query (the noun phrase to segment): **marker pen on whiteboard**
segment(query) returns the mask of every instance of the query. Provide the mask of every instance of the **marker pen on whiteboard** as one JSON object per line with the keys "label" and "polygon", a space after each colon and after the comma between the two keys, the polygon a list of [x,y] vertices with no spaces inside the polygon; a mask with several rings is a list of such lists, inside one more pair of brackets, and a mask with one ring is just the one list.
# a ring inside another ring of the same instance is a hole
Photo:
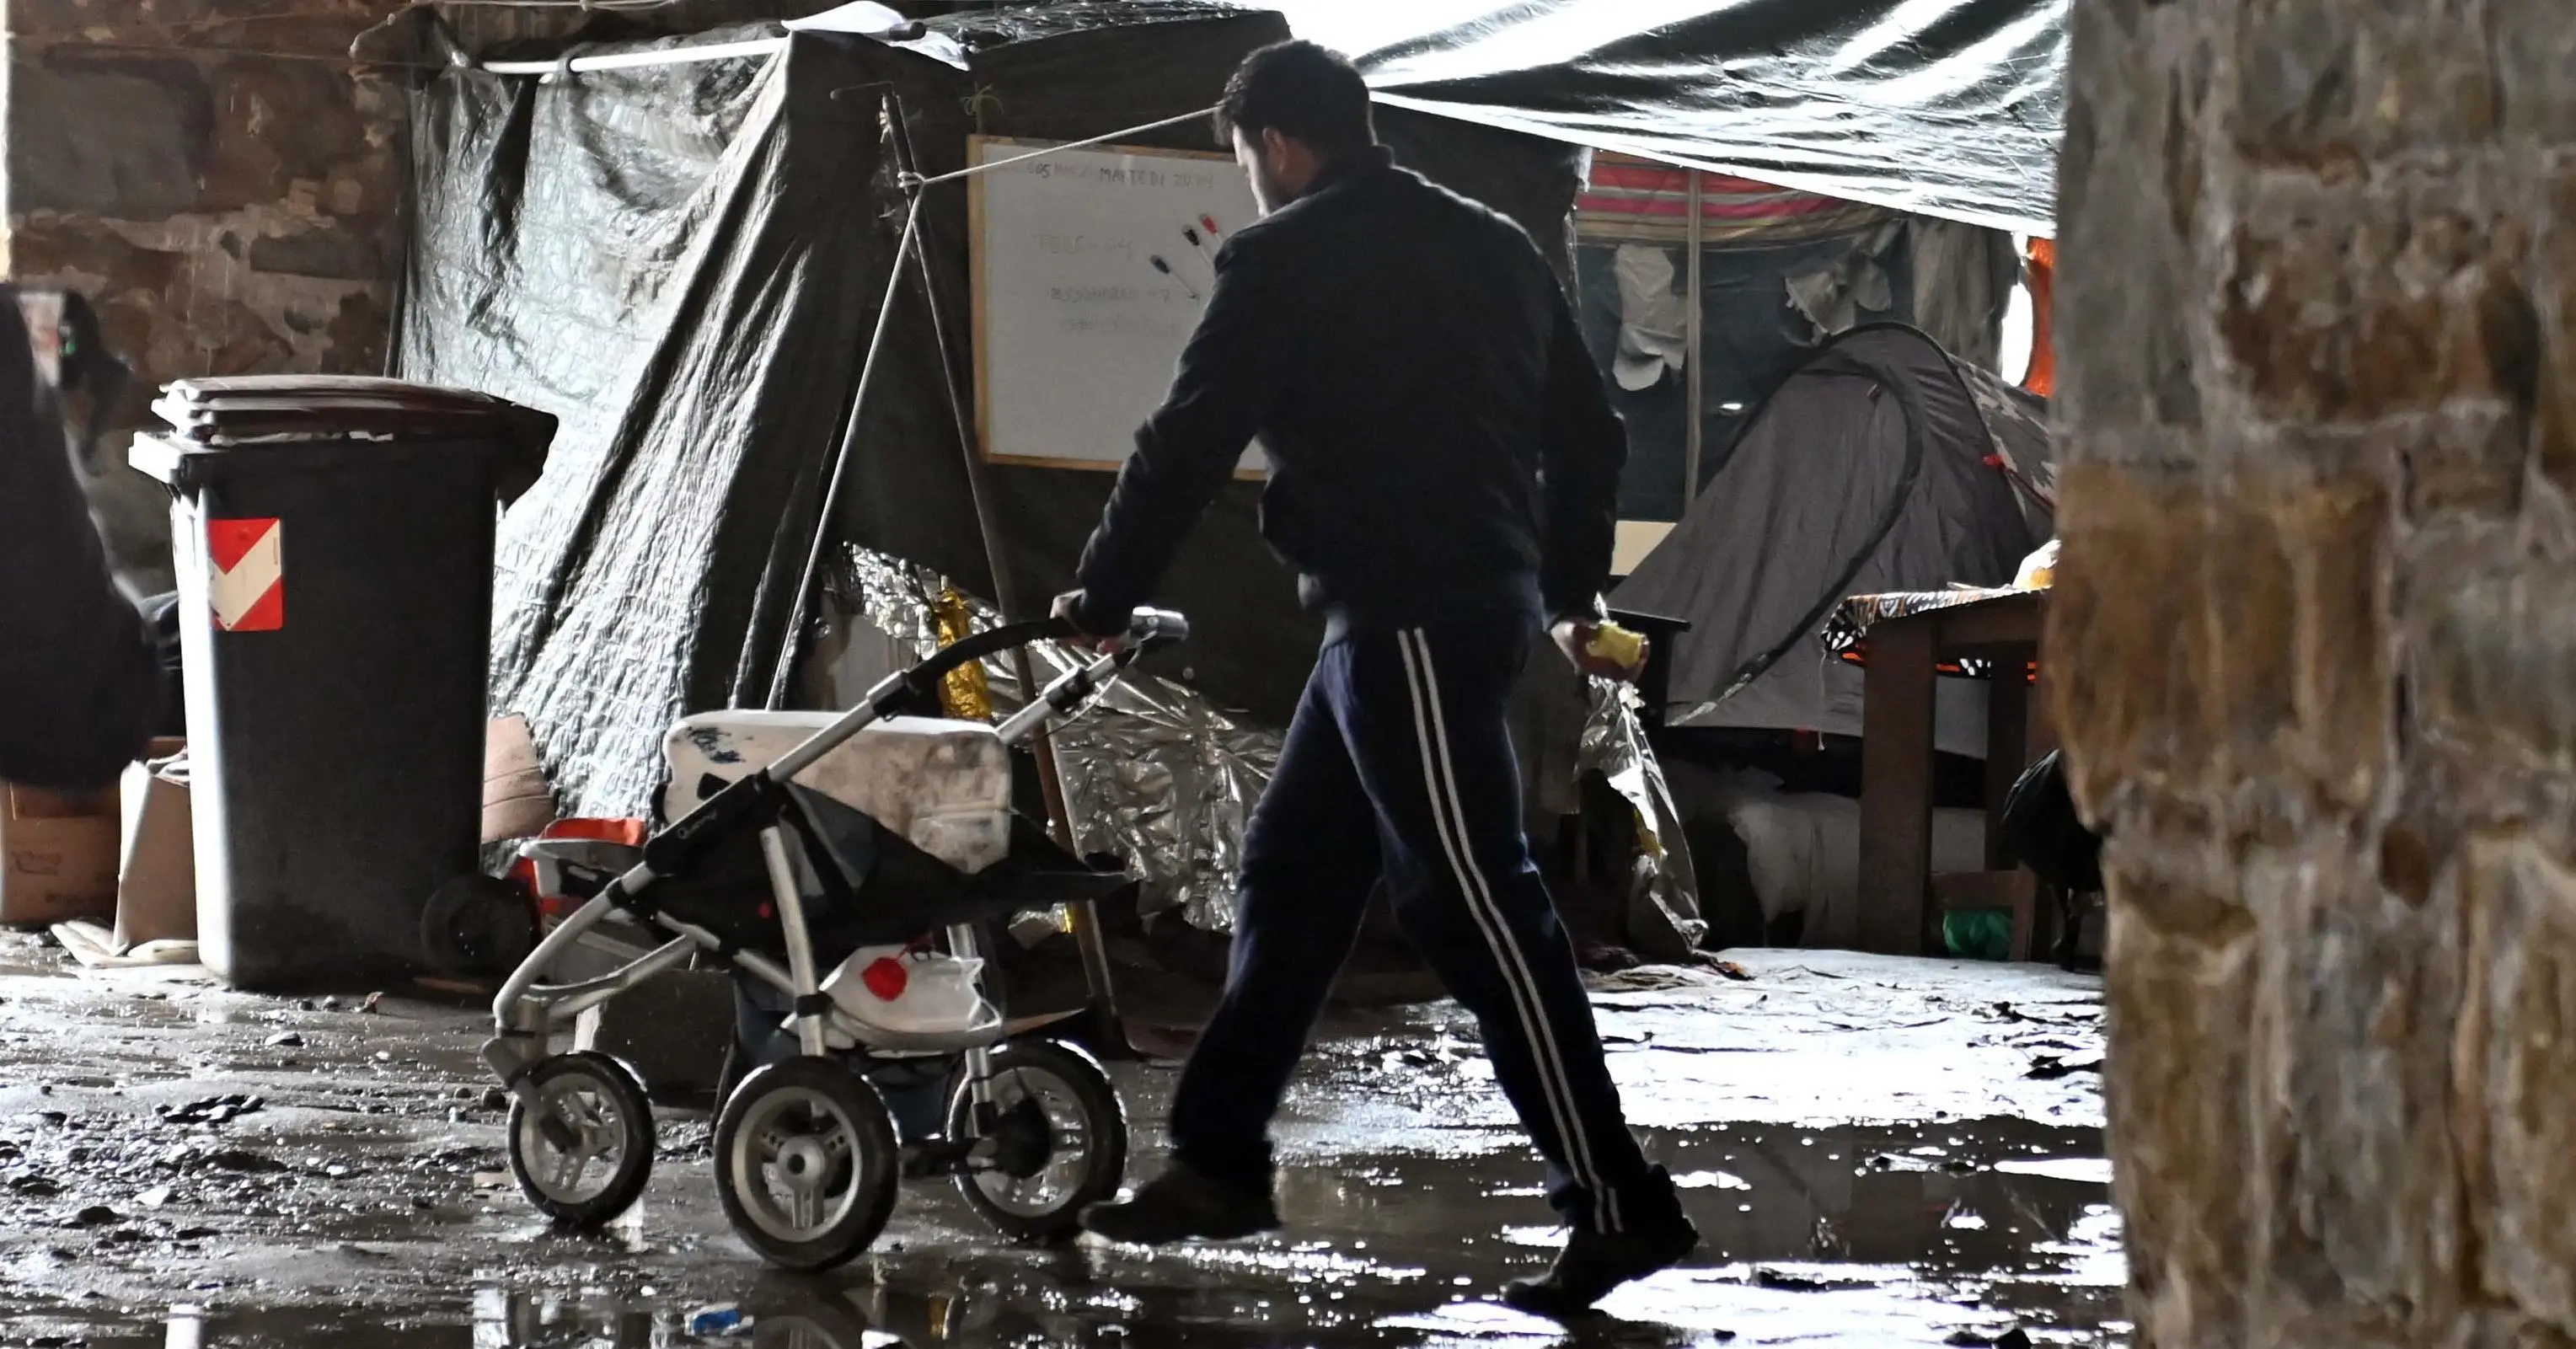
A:
{"label": "marker pen on whiteboard", "polygon": [[1195,226],[1184,225],[1182,229],[1183,236],[1191,243],[1196,254],[1208,269],[1212,281],[1216,267],[1213,247]]}
{"label": "marker pen on whiteboard", "polygon": [[1159,255],[1151,255],[1148,260],[1151,266],[1157,271],[1173,279],[1195,301],[1203,298],[1187,279],[1180,276],[1172,267],[1166,259]]}

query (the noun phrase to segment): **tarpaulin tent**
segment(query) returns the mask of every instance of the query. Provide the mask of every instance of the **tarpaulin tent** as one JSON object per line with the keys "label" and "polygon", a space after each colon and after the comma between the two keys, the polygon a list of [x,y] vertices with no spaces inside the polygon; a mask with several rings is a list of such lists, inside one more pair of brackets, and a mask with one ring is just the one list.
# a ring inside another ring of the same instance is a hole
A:
{"label": "tarpaulin tent", "polygon": [[[530,714],[569,807],[610,815],[638,810],[656,783],[659,733],[683,711],[758,699],[767,686],[829,459],[838,443],[900,223],[901,204],[875,123],[874,90],[899,93],[927,174],[962,168],[970,132],[1050,141],[1085,138],[1210,106],[1244,53],[1289,31],[1276,13],[1194,0],[1059,5],[933,20],[927,37],[903,44],[803,33],[759,54],[536,80],[454,68],[415,91],[415,227],[396,341],[405,377],[486,389],[563,417],[556,469],[505,521],[496,596],[494,684],[499,705]],[[919,291],[906,286],[855,437],[837,537],[927,566],[989,596],[989,571]],[[1194,615],[1190,681],[1218,701],[1283,723],[1320,633],[1257,534],[1257,484],[1233,484],[1192,537],[1162,598]],[[1569,266],[1564,221],[1582,181],[1576,148],[1398,110],[1380,128],[1408,164],[1515,217]],[[991,473],[1007,562],[1034,594],[1000,597],[1026,610],[1065,580],[1111,486],[1109,474],[996,465]],[[967,207],[961,185],[931,189],[922,243],[952,319],[967,312]],[[570,54],[732,45],[777,33],[764,26],[652,43],[577,47]],[[1204,122],[1126,139],[1199,150],[1211,144]]]}
{"label": "tarpaulin tent", "polygon": [[[1674,640],[1668,709],[1670,725],[1816,730],[1847,735],[1860,733],[1861,672],[1826,656],[1819,639],[1833,606],[1850,594],[1940,589],[1950,583],[2007,585],[2021,560],[2052,536],[2053,463],[2043,401],[1991,374],[1954,361],[1926,336],[1903,325],[1872,325],[1836,337],[1788,378],[1757,410],[1723,469],[1681,522],[1612,595],[1618,607],[1690,620],[1692,629]],[[1944,706],[1937,737],[1942,749],[1983,756],[1981,708]]]}
{"label": "tarpaulin tent", "polygon": [[1353,56],[1381,103],[1924,215],[2024,233],[2051,234],[2070,0],[1359,0],[1270,0],[1300,34]]}
{"label": "tarpaulin tent", "polygon": [[814,477],[838,430],[849,387],[848,363],[886,271],[875,202],[848,187],[878,170],[877,138],[855,131],[829,94],[870,74],[856,44],[801,41],[776,59],[646,68],[543,83],[455,68],[414,92],[412,239],[395,341],[398,373],[421,382],[484,390],[558,415],[561,439],[542,481],[504,516],[496,551],[492,672],[496,708],[529,715],[569,808],[588,815],[642,815],[657,780],[659,736],[684,711],[727,705],[739,668],[776,647],[754,619],[777,537],[811,528]]}

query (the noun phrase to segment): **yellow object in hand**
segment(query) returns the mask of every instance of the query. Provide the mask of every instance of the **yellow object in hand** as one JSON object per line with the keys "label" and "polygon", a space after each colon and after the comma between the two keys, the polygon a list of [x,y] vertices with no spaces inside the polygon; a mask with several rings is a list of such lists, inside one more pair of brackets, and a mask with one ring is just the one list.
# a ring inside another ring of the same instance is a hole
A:
{"label": "yellow object in hand", "polygon": [[1633,671],[1644,665],[1646,641],[1642,635],[1611,622],[1602,622],[1595,627],[1586,646],[1587,654],[1621,668]]}

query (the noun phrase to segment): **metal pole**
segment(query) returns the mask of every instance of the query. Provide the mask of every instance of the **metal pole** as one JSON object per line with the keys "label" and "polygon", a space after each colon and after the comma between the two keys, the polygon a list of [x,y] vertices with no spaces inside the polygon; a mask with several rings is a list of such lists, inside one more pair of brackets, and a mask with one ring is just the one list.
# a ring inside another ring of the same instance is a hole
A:
{"label": "metal pole", "polygon": [[1686,461],[1685,506],[1694,501],[1700,488],[1704,437],[1704,376],[1702,356],[1703,319],[1702,240],[1702,175],[1698,169],[1689,169],[1686,280],[1688,295],[1685,312],[1686,363],[1686,397],[1689,413],[1686,428]]}
{"label": "metal pole", "polygon": [[917,238],[921,204],[917,194],[911,202],[874,328],[817,520],[813,539],[788,618],[766,705],[771,711],[785,707],[807,614],[830,539],[835,536],[834,519],[871,382],[878,367],[903,272],[904,254],[913,251]]}
{"label": "metal pole", "polygon": [[[924,249],[911,258],[930,318],[945,393],[957,431],[970,491],[983,540],[996,601],[1005,623],[1025,618],[1022,595],[1000,541],[1002,532],[989,479],[989,467],[981,454],[966,392],[958,383],[945,315]],[[1047,728],[1041,723],[1029,741],[1039,764],[1051,829],[1059,845],[1070,851],[1075,847],[1070,817]],[[913,213],[917,219],[926,182],[918,176],[913,147],[897,95],[890,91],[882,95],[882,109],[889,125],[901,181],[913,185]],[[1026,649],[1014,651],[1014,672],[1024,698],[1035,698],[1038,687]]]}
{"label": "metal pole", "polygon": [[[1019,615],[1021,595],[1001,544],[1002,530],[966,394],[958,380],[944,312],[925,249],[914,253],[918,281],[929,313],[936,351],[984,544],[997,604],[1006,623]],[[1100,1049],[1126,1056],[1133,1053],[1116,1015],[1113,978],[1104,933],[1090,901],[1074,901],[1066,907],[1095,1008]],[[1052,835],[1068,853],[1078,853],[1068,804],[1050,736],[1042,723],[1030,737]],[[913,195],[913,216],[917,219],[926,182],[921,179],[899,97],[890,90],[881,97],[901,180]],[[1039,689],[1027,649],[1014,650],[1014,672],[1023,699],[1036,699]]]}

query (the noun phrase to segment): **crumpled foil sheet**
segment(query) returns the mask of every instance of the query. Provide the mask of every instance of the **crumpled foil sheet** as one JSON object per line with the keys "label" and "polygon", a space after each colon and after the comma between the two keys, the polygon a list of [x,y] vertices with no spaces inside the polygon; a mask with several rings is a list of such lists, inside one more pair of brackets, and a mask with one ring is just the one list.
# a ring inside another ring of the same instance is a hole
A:
{"label": "crumpled foil sheet", "polygon": [[1594,678],[1588,682],[1590,705],[1577,759],[1582,770],[1600,773],[1632,810],[1639,850],[1631,871],[1627,924],[1628,938],[1640,956],[1672,963],[1687,962],[1706,935],[1692,859],[1682,832],[1682,818],[1660,765],[1645,737],[1640,698],[1634,686]]}
{"label": "crumpled foil sheet", "polygon": [[[1117,854],[1145,883],[1147,911],[1180,907],[1193,927],[1230,933],[1245,826],[1277,763],[1283,733],[1223,709],[1184,686],[1157,677],[1129,675],[1052,733],[1080,851]],[[1645,736],[1634,689],[1594,680],[1579,764],[1602,774],[1635,812],[1640,848],[1631,883],[1628,927],[1640,954],[1664,961],[1685,961],[1706,931],[1677,808]],[[935,604],[948,586],[937,574],[881,554],[847,547],[825,581],[843,611],[863,617],[926,657],[940,645]],[[1005,716],[1025,703],[1012,662],[1006,657],[984,662],[995,713]],[[1030,647],[1034,674],[1042,684],[1077,667],[1078,654],[1054,642]],[[969,598],[978,630],[999,621],[991,607]]]}
{"label": "crumpled foil sheet", "polygon": [[[1054,747],[1080,851],[1119,854],[1145,883],[1145,909],[1181,908],[1193,926],[1216,932],[1231,931],[1244,828],[1276,764],[1282,735],[1222,709],[1181,684],[1131,673],[1094,700],[1088,710],[1053,728]],[[826,581],[843,610],[863,617],[927,657],[939,644],[934,603],[947,584],[934,573],[868,550],[848,548]],[[996,712],[1005,716],[1025,703],[1012,660],[1005,657],[985,661],[987,687]],[[1053,642],[1030,647],[1033,673],[1041,685],[1077,667],[1078,653]],[[979,630],[999,622],[992,608],[969,598]]]}

